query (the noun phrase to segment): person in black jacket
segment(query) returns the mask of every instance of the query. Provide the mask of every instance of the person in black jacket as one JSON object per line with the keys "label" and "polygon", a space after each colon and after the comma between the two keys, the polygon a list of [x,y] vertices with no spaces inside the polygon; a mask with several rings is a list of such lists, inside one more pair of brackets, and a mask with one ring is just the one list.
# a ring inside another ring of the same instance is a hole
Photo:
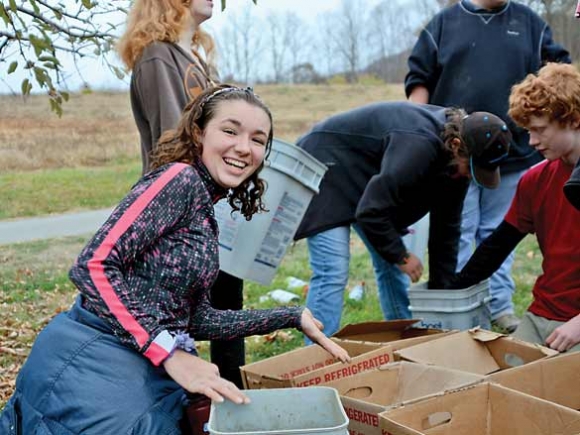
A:
{"label": "person in black jacket", "polygon": [[[528,143],[529,137],[525,129],[518,127],[508,115],[508,99],[511,87],[530,73],[535,73],[546,61],[570,63],[569,53],[553,40],[550,27],[530,8],[517,2],[508,0],[463,0],[439,12],[423,29],[408,61],[409,69],[405,82],[405,90],[410,101],[445,106],[459,106],[468,111],[488,111],[506,120],[513,137],[509,156],[501,164],[502,185],[493,192],[471,182],[464,204],[458,262],[459,269],[467,262],[475,246],[482,242],[498,225],[507,211],[515,192],[518,180],[527,169],[543,159]],[[515,287],[511,274],[512,253],[490,279],[492,320],[495,325],[511,333],[519,322],[514,313],[512,297]]]}
{"label": "person in black jacket", "polygon": [[462,204],[470,175],[484,185],[493,189],[499,182],[498,163],[507,156],[511,135],[505,123],[497,116],[484,112],[477,112],[467,116],[463,110],[400,102],[370,104],[332,117],[319,123],[307,134],[298,140],[297,145],[329,167],[321,183],[320,193],[313,198],[297,231],[296,239],[307,238],[312,274],[306,305],[324,324],[324,332],[330,335],[339,328],[345,286],[348,281],[350,228],[352,224],[370,251],[378,284],[379,299],[385,319],[410,318],[408,293],[409,278],[415,282],[421,277],[423,267],[418,257],[408,252],[402,240],[409,226],[430,212],[429,255],[429,287],[442,288],[455,271]]}

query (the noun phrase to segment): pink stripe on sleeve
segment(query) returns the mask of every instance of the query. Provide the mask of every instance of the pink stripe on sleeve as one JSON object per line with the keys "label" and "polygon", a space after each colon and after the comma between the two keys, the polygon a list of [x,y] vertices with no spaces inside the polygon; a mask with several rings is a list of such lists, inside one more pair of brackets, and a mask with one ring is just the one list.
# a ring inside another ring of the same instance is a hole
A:
{"label": "pink stripe on sleeve", "polygon": [[[140,325],[123,304],[114,290],[105,272],[103,263],[110,253],[119,239],[134,222],[160,191],[180,172],[189,165],[179,163],[173,165],[166,171],[150,186],[135,201],[125,212],[110,230],[106,237],[96,250],[88,263],[89,272],[97,290],[111,312],[125,329],[134,337],[140,347],[144,346],[149,339],[149,333]],[[159,348],[145,354],[149,357],[148,353],[159,354]]]}
{"label": "pink stripe on sleeve", "polygon": [[159,366],[161,362],[162,362],[168,357],[170,353],[165,350],[165,349],[158,345],[153,341],[144,354],[155,366]]}

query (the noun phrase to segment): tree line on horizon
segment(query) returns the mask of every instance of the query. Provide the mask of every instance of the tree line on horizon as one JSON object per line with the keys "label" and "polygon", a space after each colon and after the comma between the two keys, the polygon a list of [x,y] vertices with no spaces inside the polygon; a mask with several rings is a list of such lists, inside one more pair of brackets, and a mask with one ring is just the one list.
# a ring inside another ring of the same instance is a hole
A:
{"label": "tree line on horizon", "polygon": [[[335,78],[356,83],[363,74],[385,82],[401,82],[407,70],[407,57],[423,26],[438,12],[459,0],[384,0],[369,8],[363,0],[343,0],[335,10],[318,16],[310,24],[294,12],[275,12],[262,19],[256,13],[262,2],[276,0],[261,0],[229,16],[228,25],[213,34],[218,46],[218,68],[222,80],[243,83],[324,83]],[[27,73],[20,86],[21,95],[28,95],[33,88],[45,90],[54,111],[61,113],[62,103],[68,99],[65,76],[81,72],[64,71],[61,59],[70,55],[76,62],[89,57],[107,60],[107,54],[114,50],[116,38],[124,22],[123,17],[131,4],[131,0],[68,0],[68,5],[40,0],[8,0],[0,3],[0,53],[0,79],[19,70]],[[580,21],[574,18],[576,0],[519,0],[540,14],[551,26],[555,39],[569,50],[575,62],[580,56]],[[126,73],[119,67],[109,63],[111,70],[121,79]],[[211,33],[211,20],[208,27]]]}

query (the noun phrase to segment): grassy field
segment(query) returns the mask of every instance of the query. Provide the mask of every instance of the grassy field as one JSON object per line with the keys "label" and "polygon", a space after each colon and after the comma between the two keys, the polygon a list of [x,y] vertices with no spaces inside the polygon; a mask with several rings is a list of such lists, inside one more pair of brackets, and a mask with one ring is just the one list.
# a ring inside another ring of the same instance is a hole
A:
{"label": "grassy field", "polygon": [[[139,145],[128,102],[128,94],[93,94],[73,95],[61,119],[49,112],[47,101],[42,97],[30,97],[25,103],[14,97],[0,96],[0,219],[12,218],[112,206],[121,198],[140,173]],[[36,334],[57,313],[68,308],[77,294],[67,277],[68,270],[87,240],[86,236],[0,246],[0,305],[2,312],[0,319],[0,409],[12,391],[16,374],[29,351]],[[332,85],[328,86],[256,86],[257,91],[273,109],[277,136],[292,142],[315,122],[333,113],[374,101],[403,99],[402,86],[364,86]],[[365,249],[358,238],[353,237],[350,286],[365,280],[367,293],[362,301],[346,301],[342,324],[381,319],[372,270]],[[245,286],[245,307],[250,308],[267,308],[276,305],[273,301],[260,302],[260,297],[273,288],[285,288],[285,278],[293,276],[307,280],[310,275],[305,244],[300,242],[290,248],[271,286],[262,286],[247,282]],[[518,315],[529,305],[531,287],[540,270],[541,257],[534,238],[528,238],[517,248],[514,275],[517,286],[516,302]],[[247,338],[247,361],[255,361],[302,345],[302,336],[295,331],[286,330],[263,337]],[[201,354],[207,356],[207,344],[201,343]]]}

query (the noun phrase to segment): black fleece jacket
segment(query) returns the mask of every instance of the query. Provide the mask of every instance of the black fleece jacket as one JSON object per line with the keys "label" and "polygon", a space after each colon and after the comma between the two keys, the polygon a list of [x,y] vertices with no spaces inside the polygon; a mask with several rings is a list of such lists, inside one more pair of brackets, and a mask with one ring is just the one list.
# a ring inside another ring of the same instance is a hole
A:
{"label": "black fleece jacket", "polygon": [[322,181],[319,194],[314,196],[298,229],[295,238],[301,239],[336,227],[358,223],[373,246],[388,262],[397,263],[404,255],[406,250],[401,237],[407,233],[407,228],[430,212],[429,257],[430,283],[437,289],[453,274],[456,264],[462,205],[468,183],[467,179],[454,177],[450,165],[450,155],[445,151],[440,136],[446,119],[445,108],[404,102],[389,102],[369,105],[333,116],[318,124],[307,134],[298,140],[298,145],[329,167]]}

